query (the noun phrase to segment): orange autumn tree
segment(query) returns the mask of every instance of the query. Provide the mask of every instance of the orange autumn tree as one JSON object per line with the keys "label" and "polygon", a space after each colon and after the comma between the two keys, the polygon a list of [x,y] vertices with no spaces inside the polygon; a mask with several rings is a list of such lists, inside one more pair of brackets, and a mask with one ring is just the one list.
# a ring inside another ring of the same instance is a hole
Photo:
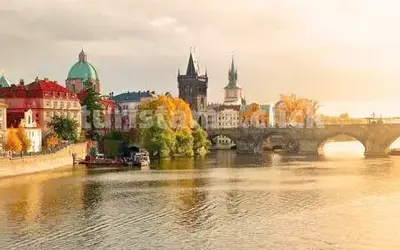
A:
{"label": "orange autumn tree", "polygon": [[48,149],[52,149],[56,147],[59,143],[59,139],[56,134],[51,133],[49,134],[45,137],[45,145]]}
{"label": "orange autumn tree", "polygon": [[18,128],[16,133],[18,138],[20,141],[22,146],[22,150],[23,152],[27,152],[30,148],[32,144],[31,140],[27,137],[25,129],[21,124]]}
{"label": "orange autumn tree", "polygon": [[17,132],[15,128],[11,127],[12,128],[8,129],[5,141],[3,146],[6,151],[10,151],[16,153],[17,153],[21,152],[22,148],[22,144],[17,135]]}
{"label": "orange autumn tree", "polygon": [[277,104],[275,111],[275,116],[276,120],[280,123],[286,123],[295,122],[300,124],[304,122],[306,118],[313,118],[316,114],[319,107],[318,102],[312,99],[305,98],[299,97],[293,94],[289,95],[281,95],[280,101]]}

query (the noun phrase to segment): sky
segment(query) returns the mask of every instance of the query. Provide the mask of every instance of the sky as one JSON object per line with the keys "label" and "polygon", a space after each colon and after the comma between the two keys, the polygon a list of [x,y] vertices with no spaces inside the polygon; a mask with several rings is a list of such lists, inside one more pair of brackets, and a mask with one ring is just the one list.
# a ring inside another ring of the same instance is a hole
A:
{"label": "sky", "polygon": [[[191,46],[195,46],[201,71],[207,68],[209,79],[209,100],[214,102],[223,100],[223,88],[228,82],[228,71],[232,54],[234,54],[238,70],[238,79],[248,102],[267,103],[277,99],[281,93],[294,93],[301,96],[317,99],[322,103],[351,103],[340,108],[372,113],[371,107],[356,108],[354,102],[368,102],[375,108],[373,103],[384,101],[395,103],[398,99],[400,87],[400,35],[398,27],[400,20],[400,1],[392,0],[187,0],[37,0],[0,0],[0,66],[9,80],[15,83],[22,78],[26,81],[33,80],[36,76],[50,78],[64,84],[69,69],[77,60],[78,54],[83,47],[88,55],[88,60],[97,68],[104,93],[144,90],[154,90],[159,93],[168,91],[177,95],[177,83],[176,79],[178,68],[185,71]],[[391,113],[397,113],[397,107],[391,106]],[[325,109],[339,111],[334,105]],[[388,111],[387,106],[374,112]]]}

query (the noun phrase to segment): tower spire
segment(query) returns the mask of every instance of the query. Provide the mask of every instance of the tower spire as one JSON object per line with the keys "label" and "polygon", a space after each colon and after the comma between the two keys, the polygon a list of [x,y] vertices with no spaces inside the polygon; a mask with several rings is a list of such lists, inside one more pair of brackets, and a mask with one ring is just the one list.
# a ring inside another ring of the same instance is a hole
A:
{"label": "tower spire", "polygon": [[229,78],[229,82],[228,86],[235,87],[237,86],[237,69],[235,68],[234,59],[234,55],[232,55],[231,66],[230,70],[229,71],[229,75],[228,80]]}
{"label": "tower spire", "polygon": [[81,62],[87,62],[87,56],[83,49],[83,46],[81,51],[81,53],[80,51],[78,58],[80,63]]}
{"label": "tower spire", "polygon": [[199,68],[195,55],[193,50],[192,52],[192,47],[190,47],[190,54],[187,69],[186,74],[187,76],[196,77],[199,75]]}

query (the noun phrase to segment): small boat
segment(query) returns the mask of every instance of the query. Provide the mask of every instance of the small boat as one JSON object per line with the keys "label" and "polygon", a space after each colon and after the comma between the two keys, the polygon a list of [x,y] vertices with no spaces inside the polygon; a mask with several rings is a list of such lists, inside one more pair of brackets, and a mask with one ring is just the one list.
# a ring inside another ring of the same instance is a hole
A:
{"label": "small boat", "polygon": [[146,166],[150,165],[150,158],[149,153],[145,150],[142,149],[138,152],[136,152],[126,161],[125,165],[132,166],[138,166],[143,167],[141,166]]}

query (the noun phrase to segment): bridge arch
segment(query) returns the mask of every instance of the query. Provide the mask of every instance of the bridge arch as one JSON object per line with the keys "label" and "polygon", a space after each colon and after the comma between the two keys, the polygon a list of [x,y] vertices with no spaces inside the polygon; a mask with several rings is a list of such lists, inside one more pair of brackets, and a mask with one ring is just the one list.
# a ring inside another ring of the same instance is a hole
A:
{"label": "bridge arch", "polygon": [[390,152],[391,149],[399,149],[400,147],[400,132],[396,133],[395,132],[392,136],[387,139],[383,145],[385,147],[384,150],[386,152]]}
{"label": "bridge arch", "polygon": [[266,133],[261,136],[255,141],[255,145],[256,151],[260,153],[260,152],[268,150],[273,150],[274,152],[277,148],[278,149],[285,151],[296,153],[298,150],[297,146],[298,147],[297,143],[293,138],[291,134],[283,131],[278,131],[280,132],[274,132]]}
{"label": "bridge arch", "polygon": [[232,136],[228,133],[216,133],[214,134],[208,135],[208,138],[212,144],[212,146],[219,146],[221,150],[222,149],[232,149],[236,148],[238,139]]}
{"label": "bridge arch", "polygon": [[367,148],[367,143],[364,138],[361,137],[352,133],[342,132],[336,132],[325,136],[318,140],[317,141],[317,154],[321,156],[324,155],[324,146],[328,143],[333,142],[337,142],[356,141],[363,145],[364,154]]}

